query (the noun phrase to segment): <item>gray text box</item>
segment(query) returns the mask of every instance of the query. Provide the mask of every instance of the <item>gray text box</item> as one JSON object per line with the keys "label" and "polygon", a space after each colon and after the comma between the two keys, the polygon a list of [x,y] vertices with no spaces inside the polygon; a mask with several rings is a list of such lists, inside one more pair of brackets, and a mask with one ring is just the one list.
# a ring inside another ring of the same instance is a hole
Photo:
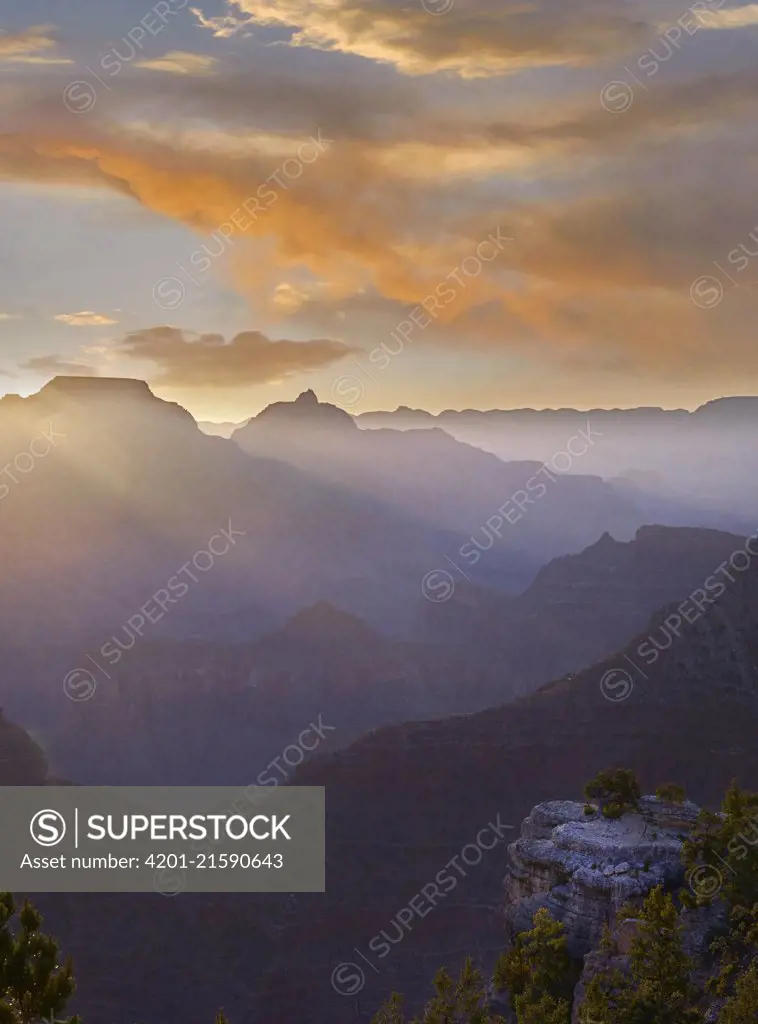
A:
{"label": "gray text box", "polygon": [[18,892],[161,892],[169,896],[182,892],[325,892],[325,789],[318,787],[113,787],[59,787],[0,787],[0,889]]}

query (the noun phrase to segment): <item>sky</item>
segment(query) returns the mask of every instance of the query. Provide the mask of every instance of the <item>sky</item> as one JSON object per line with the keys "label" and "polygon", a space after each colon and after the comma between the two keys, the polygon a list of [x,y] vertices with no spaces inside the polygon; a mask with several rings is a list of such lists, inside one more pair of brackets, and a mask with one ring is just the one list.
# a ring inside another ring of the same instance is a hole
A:
{"label": "sky", "polygon": [[200,419],[241,421],[273,401],[291,400],[307,388],[355,413],[396,408],[622,407],[655,405],[692,408],[716,396],[758,393],[758,354],[754,326],[758,305],[758,117],[758,3],[663,0],[161,0],[152,6],[137,0],[0,0],[0,392],[31,393],[58,373],[140,377],[161,397],[180,402]]}

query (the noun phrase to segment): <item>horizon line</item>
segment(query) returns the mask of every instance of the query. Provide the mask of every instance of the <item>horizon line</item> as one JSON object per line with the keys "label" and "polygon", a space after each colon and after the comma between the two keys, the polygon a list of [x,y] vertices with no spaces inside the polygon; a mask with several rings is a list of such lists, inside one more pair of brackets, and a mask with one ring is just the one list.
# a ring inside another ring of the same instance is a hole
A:
{"label": "horizon line", "polygon": [[[447,414],[463,415],[468,414],[486,415],[498,413],[506,414],[527,413],[541,414],[548,413],[601,413],[646,412],[679,413],[691,415],[708,406],[721,401],[749,401],[758,400],[758,395],[734,394],[724,394],[713,397],[691,409],[683,406],[669,407],[659,405],[538,407],[534,406],[476,408],[470,406],[462,408],[446,407],[435,412],[424,408],[399,405],[393,409],[383,408],[354,413],[334,402],[324,401],[317,397],[319,404],[330,405],[343,410],[356,419],[368,416],[395,416],[402,413],[438,418]],[[0,394],[0,400],[10,397],[29,398],[39,394],[54,381],[76,382],[83,387],[96,382],[135,381],[145,385],[158,400],[175,401],[175,399],[161,399],[152,388],[164,389],[159,385],[152,385],[142,377],[55,374],[37,388],[24,394],[10,390]],[[205,423],[216,425],[247,422],[268,406],[262,408],[241,419],[232,418],[218,419],[197,418],[191,413],[198,423]],[[268,404],[294,404],[295,399],[289,401],[279,400]],[[180,387],[171,387],[172,392],[184,390]],[[306,388],[303,394],[310,390],[315,394],[315,390]]]}

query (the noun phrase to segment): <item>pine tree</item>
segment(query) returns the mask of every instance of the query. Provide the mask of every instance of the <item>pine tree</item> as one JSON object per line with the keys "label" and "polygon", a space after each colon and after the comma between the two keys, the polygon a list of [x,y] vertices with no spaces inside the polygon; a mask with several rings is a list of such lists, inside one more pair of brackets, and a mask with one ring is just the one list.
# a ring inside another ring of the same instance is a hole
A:
{"label": "pine tree", "polygon": [[683,860],[687,868],[691,892],[683,894],[683,902],[688,905],[708,903],[716,896],[723,897],[731,909],[738,906],[750,907],[758,901],[758,794],[742,790],[735,779],[724,794],[720,815],[704,810],[700,812],[696,825],[683,847]]}
{"label": "pine tree", "polygon": [[718,1019],[718,1024],[754,1024],[758,1019],[758,963],[754,962],[737,980],[734,993],[725,1004]]}
{"label": "pine tree", "polygon": [[511,949],[500,958],[495,968],[494,981],[496,988],[508,991],[519,1024],[569,1024],[571,997],[577,973],[568,954],[563,925],[555,920],[545,908],[540,908],[533,917],[533,929],[517,934]]}
{"label": "pine tree", "polygon": [[406,1019],[403,1010],[404,999],[399,993],[393,993],[389,999],[372,1019],[372,1024],[405,1024]]}
{"label": "pine tree", "polygon": [[627,1012],[629,1007],[623,1006],[625,987],[628,981],[618,969],[594,976],[586,986],[584,998],[579,1008],[579,1018],[580,1024],[614,1024],[622,1019],[619,1015],[622,1011]]}
{"label": "pine tree", "polygon": [[434,980],[435,994],[425,1007],[421,1016],[408,1020],[403,1013],[403,998],[395,992],[373,1018],[371,1024],[505,1024],[503,1017],[491,1013],[488,1007],[487,993],[482,974],[473,964],[471,958],[467,958],[456,982],[444,967],[439,970]]}
{"label": "pine tree", "polygon": [[[41,931],[42,916],[27,900],[19,910],[10,892],[0,892],[0,1024],[37,1024],[41,1021],[54,1021],[63,1011],[76,988],[70,958],[61,966],[59,962],[59,947],[55,940]],[[72,1017],[59,1024],[81,1024],[79,1017]]]}
{"label": "pine tree", "polygon": [[648,894],[641,911],[638,931],[631,943],[628,976],[616,970],[597,976],[588,985],[586,997],[580,1009],[580,1020],[585,1024],[688,1024],[702,1019],[695,1007],[697,995],[690,980],[694,965],[683,949],[682,932],[677,910],[670,896],[659,886]]}
{"label": "pine tree", "polygon": [[690,980],[693,970],[693,962],[683,951],[682,932],[677,910],[670,895],[660,886],[650,892],[643,905],[641,926],[631,945],[630,956],[631,973],[635,983],[635,999],[646,1011],[651,1024],[683,1024],[687,1021],[698,1019],[690,1013],[694,995]]}
{"label": "pine tree", "polygon": [[543,995],[535,1000],[523,995],[517,998],[516,1012],[518,1024],[569,1024],[571,1003],[563,999],[557,999],[548,995]]}

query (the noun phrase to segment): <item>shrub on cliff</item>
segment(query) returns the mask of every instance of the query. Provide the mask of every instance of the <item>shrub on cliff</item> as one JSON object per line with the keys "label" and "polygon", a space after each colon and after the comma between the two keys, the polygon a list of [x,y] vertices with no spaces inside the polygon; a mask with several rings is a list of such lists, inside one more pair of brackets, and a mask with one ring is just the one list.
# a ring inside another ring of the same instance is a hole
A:
{"label": "shrub on cliff", "polygon": [[686,792],[683,786],[673,783],[667,783],[657,786],[655,793],[656,797],[663,801],[676,804],[683,804],[686,799]]}
{"label": "shrub on cliff", "polygon": [[584,792],[587,800],[596,800],[600,803],[603,814],[607,817],[618,817],[626,811],[636,809],[641,795],[641,789],[634,772],[629,769],[617,768],[602,771],[592,780],[586,784]]}

